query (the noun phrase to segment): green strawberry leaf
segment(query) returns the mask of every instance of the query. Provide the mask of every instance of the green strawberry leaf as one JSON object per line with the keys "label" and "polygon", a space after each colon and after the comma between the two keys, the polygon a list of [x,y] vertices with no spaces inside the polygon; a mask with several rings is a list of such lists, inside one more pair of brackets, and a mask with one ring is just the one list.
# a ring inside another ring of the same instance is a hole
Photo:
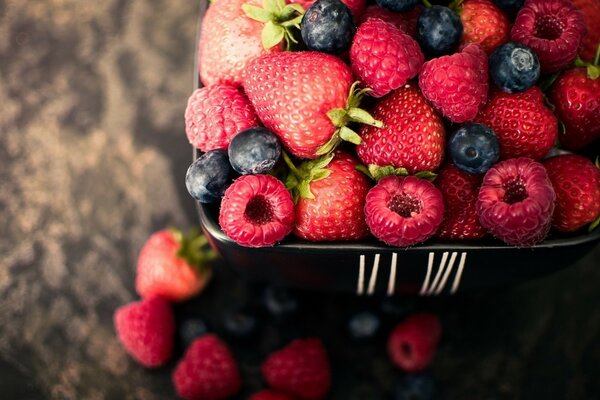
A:
{"label": "green strawberry leaf", "polygon": [[199,273],[203,274],[210,273],[209,263],[219,257],[217,254],[209,245],[207,237],[202,234],[199,229],[192,229],[186,236],[178,228],[169,228],[175,240],[179,243],[179,248],[176,254],[176,256],[183,259],[191,266],[197,269]]}
{"label": "green strawberry leaf", "polygon": [[600,76],[600,67],[598,66],[591,65],[587,67],[587,74],[590,79],[594,80],[599,78]]}
{"label": "green strawberry leaf", "polygon": [[393,175],[400,176],[408,176],[409,174],[406,169],[401,167],[397,168],[391,165],[385,166],[380,166],[371,164],[367,166],[361,165],[356,166],[355,169],[363,173],[373,180],[378,181],[383,178],[387,176]]}
{"label": "green strawberry leaf", "polygon": [[262,44],[265,49],[269,49],[280,43],[284,39],[285,29],[279,25],[275,25],[272,21],[267,21],[262,31],[261,36]]}
{"label": "green strawberry leaf", "polygon": [[303,162],[299,167],[295,166],[287,154],[283,152],[283,157],[290,170],[285,184],[287,189],[291,191],[295,204],[299,198],[314,199],[314,196],[310,189],[310,184],[315,181],[327,178],[333,172],[326,168],[334,157],[334,153],[329,153],[322,157],[316,159]]}
{"label": "green strawberry leaf", "polygon": [[362,141],[361,137],[354,131],[346,126],[345,126],[340,128],[339,132],[339,136],[342,140],[347,141],[356,145],[359,145]]}
{"label": "green strawberry leaf", "polygon": [[369,125],[381,128],[383,127],[383,123],[373,118],[370,113],[362,109],[354,107],[351,107],[346,111],[350,121]]}
{"label": "green strawberry leaf", "polygon": [[246,4],[242,4],[242,9],[247,16],[252,19],[261,22],[265,22],[271,21],[274,17],[273,13],[263,8],[260,8],[252,5]]}
{"label": "green strawberry leaf", "polygon": [[436,173],[429,171],[420,171],[415,174],[416,177],[427,180],[431,182],[432,182],[436,179],[437,175]]}
{"label": "green strawberry leaf", "polygon": [[327,115],[333,124],[335,126],[339,128],[340,127],[344,126],[347,122],[347,113],[345,109],[339,108],[338,108],[327,111]]}

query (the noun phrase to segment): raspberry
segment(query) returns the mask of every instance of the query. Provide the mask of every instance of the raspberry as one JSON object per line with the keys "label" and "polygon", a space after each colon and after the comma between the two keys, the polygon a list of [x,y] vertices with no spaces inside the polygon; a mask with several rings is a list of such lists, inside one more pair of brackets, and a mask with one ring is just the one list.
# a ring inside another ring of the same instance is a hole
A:
{"label": "raspberry", "polygon": [[478,197],[476,207],[481,224],[486,228],[496,237],[511,245],[522,247],[531,246],[543,240],[548,233],[554,208],[555,193],[543,165],[529,158],[522,157],[504,161],[497,164],[486,173]]}
{"label": "raspberry", "polygon": [[405,33],[414,38],[416,34],[417,18],[423,10],[422,6],[418,5],[410,11],[401,13],[396,12],[386,9],[375,4],[366,7],[361,19],[361,23],[363,23],[370,18],[378,18],[395,26]]}
{"label": "raspberry", "polygon": [[127,352],[137,361],[145,367],[157,367],[162,365],[171,357],[174,339],[174,317],[169,303],[158,297],[152,297],[120,307],[114,312],[114,323],[118,338]]}
{"label": "raspberry", "polygon": [[248,400],[293,400],[293,399],[285,394],[277,392],[270,390],[264,390],[259,392],[258,392],[251,396]]}
{"label": "raspberry", "polygon": [[262,366],[263,375],[270,386],[298,399],[316,400],[325,398],[331,386],[331,376],[329,360],[325,349],[321,341],[317,338],[296,339],[283,348],[269,355]]}
{"label": "raspberry", "polygon": [[441,325],[437,316],[429,313],[418,313],[410,316],[396,326],[392,331],[389,336],[387,344],[388,353],[393,363],[404,371],[411,373],[423,371],[429,365],[435,354],[441,335]]}
{"label": "raspberry", "polygon": [[229,398],[239,392],[241,385],[241,380],[237,364],[226,345],[216,335],[210,334],[202,336],[194,341],[186,351],[182,359],[176,367],[172,376],[172,380],[178,395],[182,398],[187,400],[206,399],[217,400]]}
{"label": "raspberry", "polygon": [[528,0],[519,12],[513,26],[511,33],[512,40],[527,45],[535,51],[540,61],[542,73],[555,73],[575,60],[585,29],[583,17],[580,11],[568,0]]}
{"label": "raspberry", "polygon": [[431,182],[412,176],[405,177],[387,176],[379,181],[367,194],[365,208],[366,222],[374,236],[390,245],[404,247],[413,245],[424,241],[435,233],[442,221],[444,208],[441,192]]}
{"label": "raspberry", "polygon": [[292,231],[294,220],[294,206],[292,198],[282,182],[270,175],[246,175],[237,179],[226,191],[221,203],[219,222],[222,229],[230,238],[240,245],[250,247],[257,247],[270,246],[281,240]]}

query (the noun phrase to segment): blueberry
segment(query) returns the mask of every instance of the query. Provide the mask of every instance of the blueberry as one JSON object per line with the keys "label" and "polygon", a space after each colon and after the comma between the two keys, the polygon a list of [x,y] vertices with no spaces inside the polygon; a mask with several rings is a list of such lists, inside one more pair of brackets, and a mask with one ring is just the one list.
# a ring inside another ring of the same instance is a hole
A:
{"label": "blueberry", "polygon": [[264,304],[270,315],[278,319],[286,319],[298,313],[300,306],[300,302],[297,296],[292,292],[284,288],[276,286],[269,286],[264,290],[263,298]]}
{"label": "blueberry", "polygon": [[209,332],[208,326],[202,318],[198,317],[188,317],[182,321],[179,325],[178,330],[178,334],[180,342],[183,348],[187,348],[195,339]]}
{"label": "blueberry", "polygon": [[463,27],[458,15],[447,7],[436,5],[424,10],[419,17],[417,23],[417,40],[428,57],[437,57],[453,53],[457,47],[463,32]]}
{"label": "blueberry", "polygon": [[451,135],[448,144],[450,157],[455,165],[464,172],[476,174],[481,174],[486,172],[499,158],[499,143],[495,132],[485,125],[477,123],[469,123],[464,125]]}
{"label": "blueberry", "polygon": [[347,326],[349,335],[356,340],[368,340],[374,338],[380,332],[381,322],[379,316],[372,312],[368,311],[361,311],[351,316]]}
{"label": "blueberry", "polygon": [[233,308],[223,313],[221,324],[225,335],[234,339],[247,339],[253,337],[256,333],[258,329],[259,323],[256,313],[252,312],[250,309],[242,307]]}
{"label": "blueberry", "polygon": [[410,374],[402,377],[396,384],[393,391],[393,400],[431,400],[435,398],[436,394],[436,390],[435,383],[429,375],[425,374]]}
{"label": "blueberry", "polygon": [[228,150],[229,159],[233,169],[241,174],[261,174],[270,171],[276,164],[281,154],[281,145],[277,137],[270,131],[262,127],[255,127],[243,131],[234,136],[230,143]]}
{"label": "blueberry", "polygon": [[418,4],[422,2],[419,0],[376,0],[377,4],[381,7],[388,9],[395,12],[405,12],[410,10],[414,8]]}
{"label": "blueberry", "polygon": [[525,1],[526,0],[493,0],[496,5],[500,8],[507,13],[514,16],[523,5]]}
{"label": "blueberry", "polygon": [[511,42],[498,47],[491,55],[489,61],[489,69],[491,78],[498,87],[504,91],[509,93],[520,92],[527,90],[536,83],[540,75],[540,64],[536,53],[528,47],[522,44]]}
{"label": "blueberry", "polygon": [[185,181],[187,189],[192,197],[202,203],[211,203],[218,202],[231,182],[234,172],[230,165],[227,154],[224,150],[213,150],[204,154],[193,162],[187,170]]}
{"label": "blueberry", "polygon": [[301,36],[308,49],[331,54],[341,54],[349,49],[354,35],[356,31],[356,26],[350,9],[343,3],[339,0],[317,0],[308,8],[301,22]]}

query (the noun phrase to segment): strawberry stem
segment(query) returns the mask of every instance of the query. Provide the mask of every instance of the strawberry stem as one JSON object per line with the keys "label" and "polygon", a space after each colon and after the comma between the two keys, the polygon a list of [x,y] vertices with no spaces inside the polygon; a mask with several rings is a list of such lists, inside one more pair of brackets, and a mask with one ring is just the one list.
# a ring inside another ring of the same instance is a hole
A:
{"label": "strawberry stem", "polygon": [[595,56],[593,65],[598,66],[600,61],[600,42],[597,48],[596,54]]}
{"label": "strawberry stem", "polygon": [[431,8],[432,6],[432,4],[427,0],[422,0],[423,5],[427,8]]}
{"label": "strawberry stem", "polygon": [[218,257],[217,253],[210,247],[207,237],[202,234],[198,228],[193,228],[186,236],[178,228],[171,228],[170,230],[174,238],[179,244],[179,248],[176,255],[180,258],[184,259],[189,265],[196,268],[201,273],[205,273],[209,268],[208,263],[214,260]]}
{"label": "strawberry stem", "polygon": [[299,43],[294,34],[300,31],[300,24],[304,14],[304,10],[302,6],[298,4],[287,4],[282,0],[263,0],[262,8],[249,4],[243,4],[242,9],[248,18],[264,23],[264,27],[261,33],[261,38],[263,46],[267,50],[275,46],[284,41],[286,50],[290,50],[293,44]]}

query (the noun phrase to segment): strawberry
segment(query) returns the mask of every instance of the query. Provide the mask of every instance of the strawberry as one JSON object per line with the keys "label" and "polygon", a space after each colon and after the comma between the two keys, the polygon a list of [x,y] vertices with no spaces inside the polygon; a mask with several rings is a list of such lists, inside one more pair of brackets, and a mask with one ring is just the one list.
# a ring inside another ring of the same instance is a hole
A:
{"label": "strawberry", "polygon": [[262,365],[262,372],[265,379],[270,386],[295,398],[306,400],[315,400],[324,399],[329,391],[331,384],[331,373],[328,355],[320,339],[314,338],[296,339],[283,348],[269,355]]}
{"label": "strawberry", "polygon": [[589,62],[593,60],[600,42],[600,1],[596,0],[572,0],[573,4],[582,12],[584,23],[587,29],[583,36],[579,53],[580,58]]}
{"label": "strawberry", "polygon": [[510,24],[505,14],[490,0],[465,0],[459,7],[458,11],[463,27],[463,31],[462,42],[479,44],[484,51],[489,55],[499,46],[510,40]]}
{"label": "strawberry", "polygon": [[472,121],[486,101],[488,89],[488,67],[486,55],[478,45],[468,44],[461,52],[433,59],[424,64],[419,77],[419,85],[425,97],[433,104],[436,109],[453,122],[459,123]]}
{"label": "strawberry", "polygon": [[519,157],[529,157],[540,161],[548,152],[555,143],[558,133],[558,123],[553,113],[545,106],[541,90],[535,86],[523,92],[511,94],[498,90],[492,93],[486,105],[477,116],[476,121],[489,126],[496,134],[500,144],[500,160],[504,160]]}
{"label": "strawberry", "polygon": [[417,313],[409,316],[395,327],[390,334],[387,343],[388,353],[393,363],[404,371],[411,373],[423,371],[430,363],[434,356],[441,337],[441,323],[436,315],[428,313]]}
{"label": "strawberry", "polygon": [[422,5],[418,5],[410,11],[400,13],[392,11],[374,4],[366,7],[365,11],[361,17],[361,23],[363,23],[370,18],[378,18],[395,26],[405,33],[414,38],[416,34],[417,21],[419,16],[423,9]]}
{"label": "strawberry", "polygon": [[[341,0],[350,10],[353,16],[355,21],[358,21],[362,15],[364,11],[366,3],[366,0]],[[314,0],[291,0],[288,2],[299,4],[306,10],[316,1]]]}
{"label": "strawberry", "polygon": [[166,363],[171,356],[173,348],[175,325],[173,313],[170,306],[165,300],[158,297],[151,298],[128,304],[117,309],[114,314],[114,324],[118,338],[127,352],[137,361],[145,367],[157,367]]}
{"label": "strawberry", "polygon": [[562,73],[554,83],[549,94],[549,98],[555,108],[555,113],[565,127],[565,131],[559,135],[559,140],[563,147],[572,150],[579,150],[600,138],[600,67],[596,66],[589,66],[587,70],[581,67],[570,69]]}
{"label": "strawberry", "polygon": [[363,126],[360,131],[362,141],[357,147],[357,154],[362,163],[383,166],[391,165],[397,168],[404,168],[411,174],[421,171],[434,170],[440,166],[443,157],[445,146],[445,131],[441,120],[424,98],[416,84],[410,82],[377,102],[372,111],[373,117],[383,122],[384,128],[379,128],[368,126]]}
{"label": "strawberry", "polygon": [[437,237],[444,239],[456,239],[463,240],[478,239],[485,236],[487,232],[481,225],[478,218],[476,208],[476,203],[479,189],[482,180],[482,176],[461,171],[453,164],[447,163],[439,172],[434,182],[435,186],[442,192],[445,208],[444,218],[436,234]]}
{"label": "strawberry", "polygon": [[544,165],[556,194],[556,204],[552,219],[552,227],[556,230],[562,232],[574,232],[589,224],[592,230],[600,221],[600,169],[585,157],[574,154],[565,154],[550,158],[544,161]]}
{"label": "strawberry", "polygon": [[193,341],[176,367],[172,375],[172,380],[178,395],[185,400],[216,400],[227,399],[239,392],[241,388],[241,379],[238,367],[236,362],[227,346],[215,334],[207,334]]}
{"label": "strawberry", "polygon": [[345,126],[348,121],[355,121],[381,125],[362,110],[357,108],[360,97],[365,91],[357,91],[352,83],[353,77],[350,68],[335,56],[313,51],[289,52],[267,54],[251,61],[245,71],[244,88],[259,117],[266,127],[277,135],[286,149],[297,157],[314,159],[331,151],[342,138],[357,143],[361,140],[355,133]]}
{"label": "strawberry", "polygon": [[297,202],[295,208],[295,223],[294,233],[301,238],[310,241],[321,241],[352,240],[364,238],[369,232],[365,222],[364,213],[365,198],[370,186],[369,179],[362,173],[354,169],[359,163],[347,153],[339,150],[319,159],[305,162],[298,168],[290,164],[289,158],[285,158],[292,170],[287,182],[287,188],[293,188]]}
{"label": "strawberry", "polygon": [[153,296],[160,296],[170,301],[178,302],[187,300],[201,292],[210,280],[212,272],[207,263],[217,256],[213,251],[203,249],[208,243],[206,237],[195,232],[187,236],[183,235],[178,229],[158,231],[149,238],[142,248],[138,257],[136,279],[136,290],[141,297],[145,298]]}

